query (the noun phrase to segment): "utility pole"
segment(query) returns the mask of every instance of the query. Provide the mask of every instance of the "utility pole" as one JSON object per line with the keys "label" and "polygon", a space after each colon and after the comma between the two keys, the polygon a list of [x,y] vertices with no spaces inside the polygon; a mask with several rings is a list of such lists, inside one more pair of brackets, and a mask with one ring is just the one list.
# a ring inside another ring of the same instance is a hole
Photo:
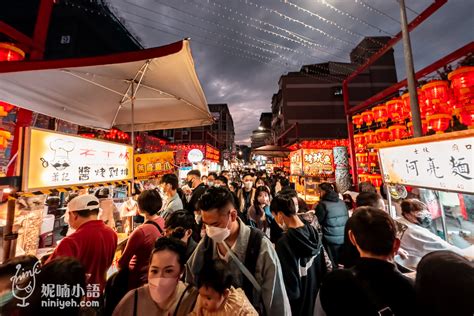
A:
{"label": "utility pole", "polygon": [[408,89],[410,97],[410,108],[412,115],[412,120],[414,132],[414,137],[422,137],[422,126],[421,119],[420,110],[418,102],[418,97],[415,76],[410,36],[408,28],[405,1],[406,0],[398,0],[400,7],[401,25],[403,41],[404,52],[404,56],[408,86]]}

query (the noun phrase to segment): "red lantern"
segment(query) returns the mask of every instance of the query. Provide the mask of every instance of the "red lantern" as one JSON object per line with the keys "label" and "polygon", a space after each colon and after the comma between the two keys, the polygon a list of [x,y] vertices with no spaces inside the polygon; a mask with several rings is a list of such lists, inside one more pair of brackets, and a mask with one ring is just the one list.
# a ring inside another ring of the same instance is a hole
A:
{"label": "red lantern", "polygon": [[361,173],[357,176],[359,177],[359,181],[361,182],[365,182],[369,181],[369,178],[370,174],[365,173]]}
{"label": "red lantern", "polygon": [[443,81],[437,80],[439,81],[433,81],[422,86],[422,88],[421,88],[425,95],[428,101],[434,104],[439,103],[447,103],[450,98],[449,84],[447,81]]}
{"label": "red lantern", "polygon": [[405,120],[406,117],[408,117],[408,112],[404,110],[405,105],[401,98],[397,98],[392,100],[391,100],[386,103],[388,111],[388,113],[392,121],[401,121]]}
{"label": "red lantern", "polygon": [[358,127],[359,129],[364,122],[363,119],[361,115],[355,115],[352,117],[352,121],[354,125],[356,125],[357,129]]}
{"label": "red lantern", "polygon": [[373,174],[368,176],[369,181],[377,188],[378,188],[382,185],[383,181],[382,180],[382,176],[379,174]]}
{"label": "red lantern", "polygon": [[376,152],[370,152],[369,154],[369,158],[368,158],[370,166],[374,167],[378,166],[378,153]]}
{"label": "red lantern", "polygon": [[388,116],[387,107],[384,105],[380,105],[372,108],[373,113],[374,115],[374,119],[376,122],[380,122],[384,123],[388,120]]}
{"label": "red lantern", "polygon": [[469,129],[473,129],[474,127],[474,104],[470,104],[472,105],[465,106],[460,113],[460,119],[461,123],[469,127]]}
{"label": "red lantern", "polygon": [[374,144],[378,142],[377,136],[374,132],[370,131],[365,133],[364,134],[366,144]]}
{"label": "red lantern", "polygon": [[364,122],[368,125],[366,126],[371,126],[374,120],[374,116],[373,112],[369,110],[370,111],[366,111],[361,114]]}
{"label": "red lantern", "polygon": [[362,134],[357,134],[355,135],[354,136],[354,142],[356,149],[357,152],[360,152],[365,150],[366,148],[366,140],[364,135]]}
{"label": "red lantern", "polygon": [[[426,120],[423,120],[421,121],[422,125],[422,134],[425,135],[428,131],[428,124]],[[413,122],[408,122],[407,127],[408,125],[408,128],[409,136],[413,136],[414,134]]]}
{"label": "red lantern", "polygon": [[0,62],[9,61],[20,61],[24,59],[25,55],[24,51],[10,43],[0,43]]}
{"label": "red lantern", "polygon": [[406,127],[403,125],[393,125],[388,128],[391,134],[391,139],[394,140],[399,140],[405,137],[406,131]]}
{"label": "red lantern", "polygon": [[430,116],[427,118],[429,126],[439,134],[444,133],[445,130],[449,128],[452,117],[451,115],[445,114],[437,114]]}
{"label": "red lantern", "polygon": [[368,155],[365,151],[364,153],[356,153],[356,160],[361,166],[365,166],[368,162]]}
{"label": "red lantern", "polygon": [[384,142],[386,142],[390,140],[391,132],[388,130],[390,129],[382,128],[375,131],[375,132],[379,141]]}
{"label": "red lantern", "polygon": [[455,99],[462,103],[470,103],[470,100],[474,99],[474,66],[463,66],[454,71],[448,74],[448,78],[451,82],[451,85]]}

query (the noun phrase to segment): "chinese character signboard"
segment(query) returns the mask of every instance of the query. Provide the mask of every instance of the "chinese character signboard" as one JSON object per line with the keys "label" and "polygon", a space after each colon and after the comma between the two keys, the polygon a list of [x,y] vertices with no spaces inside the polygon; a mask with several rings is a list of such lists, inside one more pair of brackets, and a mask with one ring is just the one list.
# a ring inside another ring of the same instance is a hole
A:
{"label": "chinese character signboard", "polygon": [[155,175],[159,175],[174,172],[174,156],[173,152],[161,152],[159,153],[155,153],[143,154],[135,155],[134,161],[135,177],[143,179],[151,177]]}
{"label": "chinese character signboard", "polygon": [[290,153],[290,171],[291,175],[302,175],[303,166],[302,163],[302,150],[297,150]]}
{"label": "chinese character signboard", "polygon": [[435,189],[461,192],[474,193],[474,136],[461,138],[444,140],[392,147],[380,148],[379,153],[383,171],[384,181],[388,183],[410,185]]}
{"label": "chinese character signboard", "polygon": [[132,179],[132,167],[133,151],[131,146],[58,133],[49,131],[31,128],[27,130],[27,136],[25,146],[25,156],[23,168],[23,191],[30,191],[49,188],[128,180]]}
{"label": "chinese character signboard", "polygon": [[219,162],[220,160],[220,154],[219,150],[208,144],[207,143],[206,148],[205,159],[210,161]]}
{"label": "chinese character signboard", "polygon": [[316,176],[324,172],[333,172],[333,155],[332,150],[326,149],[303,149],[303,170],[305,175],[312,176]]}

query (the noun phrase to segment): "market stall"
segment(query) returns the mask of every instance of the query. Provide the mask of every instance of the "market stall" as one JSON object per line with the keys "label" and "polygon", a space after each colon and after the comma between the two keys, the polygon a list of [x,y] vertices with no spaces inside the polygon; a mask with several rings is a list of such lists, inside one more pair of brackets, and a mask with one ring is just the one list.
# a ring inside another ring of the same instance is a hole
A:
{"label": "market stall", "polygon": [[214,172],[218,173],[221,171],[220,158],[221,160],[220,153],[218,149],[208,144],[169,144],[165,146],[165,149],[175,152],[175,160],[178,167],[180,180],[183,181],[186,177],[188,171],[195,169],[200,170],[201,175],[206,175],[210,172]]}
{"label": "market stall", "polygon": [[340,140],[329,140],[303,141],[289,147],[293,150],[290,154],[290,181],[295,184],[295,188],[299,196],[311,205],[316,204],[319,200],[319,184],[325,182],[334,183],[340,192],[346,192],[350,187],[350,178],[348,162],[347,145],[347,140],[342,139]]}
{"label": "market stall", "polygon": [[443,238],[461,248],[466,248],[474,243],[474,129],[449,133],[440,134],[376,145],[378,152],[383,180],[388,186],[390,191],[396,191],[394,186],[408,186],[417,188],[417,192],[412,192],[412,196],[418,198],[426,204],[434,220],[434,227]]}
{"label": "market stall", "polygon": [[[93,139],[33,128],[27,128],[25,135],[25,141],[22,147],[22,160],[22,178],[21,191],[16,194],[17,198],[10,197],[12,202],[1,204],[0,226],[10,230],[6,233],[11,236],[20,235],[15,246],[10,242],[4,242],[1,248],[5,251],[4,258],[15,252],[37,255],[39,245],[54,247],[55,239],[53,231],[56,225],[61,225],[64,212],[59,194],[68,195],[74,193],[87,193],[88,188],[106,187],[109,191],[109,196],[118,204],[124,201],[127,195],[115,194],[123,191],[122,186],[127,186],[132,177],[132,166],[133,152],[132,147],[128,145]],[[57,196],[54,207],[43,207],[51,196]],[[48,243],[44,242],[45,237],[50,239]]]}
{"label": "market stall", "polygon": [[[188,39],[161,47],[102,56],[44,61],[40,60],[5,63],[0,64],[0,99],[10,106],[18,107],[84,126],[107,130],[117,125],[120,130],[110,137],[129,138],[133,144],[135,140],[134,131],[207,125],[213,122],[207,103],[195,70]],[[70,143],[54,146],[53,162],[43,157],[38,166],[37,157],[30,161],[36,165],[25,170],[21,169],[21,157],[17,152],[24,126],[32,126],[33,112],[22,110],[23,115],[17,117],[14,133],[12,149],[5,155],[3,169],[8,176],[0,179],[3,191],[12,193],[6,210],[2,213],[5,227],[3,234],[6,248],[4,260],[15,254],[15,247],[11,247],[17,238],[18,227],[14,227],[16,201],[12,199],[19,196],[16,191],[25,192],[33,198],[37,195],[77,188],[85,191],[89,185],[97,186],[97,180],[104,180],[107,184],[115,182],[115,178],[125,177],[132,180],[134,171],[132,165],[125,168],[117,168],[111,164],[95,169],[87,165],[74,166],[74,172],[68,172],[72,165],[66,161],[71,153]],[[80,147],[72,150],[81,150],[82,160],[77,159],[77,163],[83,163],[93,156],[110,155],[114,151],[102,150],[100,146],[96,148]],[[4,145],[8,143],[10,129],[5,129],[5,133],[0,133]],[[133,149],[128,145],[127,157],[131,165],[133,156]],[[40,231],[28,229],[36,234],[31,240],[37,244]],[[43,206],[43,202],[31,200],[33,204]],[[35,173],[40,171],[44,172],[44,177]],[[105,163],[111,156],[98,162]],[[23,202],[29,208],[30,200]],[[132,135],[125,134],[124,131],[131,131]],[[23,183],[23,188],[19,182],[23,176]],[[76,184],[77,178],[82,180]]]}
{"label": "market stall", "polygon": [[[413,120],[410,103],[410,94],[402,89],[406,87],[408,80],[403,80],[373,96],[355,107],[349,107],[348,81],[343,84],[346,89],[344,93],[348,125],[351,154],[351,161],[355,184],[362,182],[370,181],[378,188],[382,183],[382,179],[378,164],[376,144],[380,144],[412,138],[414,134]],[[474,127],[474,67],[469,55],[474,49],[474,42],[470,42],[432,64],[418,71],[415,76],[418,81],[417,96],[421,119],[422,135],[429,135],[447,133]],[[430,75],[429,79],[423,80]],[[452,71],[445,71],[452,68]]]}

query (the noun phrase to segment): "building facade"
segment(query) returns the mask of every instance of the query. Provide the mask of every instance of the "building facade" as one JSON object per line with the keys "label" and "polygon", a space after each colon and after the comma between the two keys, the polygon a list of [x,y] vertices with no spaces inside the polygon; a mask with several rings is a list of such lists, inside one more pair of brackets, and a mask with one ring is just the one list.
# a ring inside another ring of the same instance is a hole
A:
{"label": "building facade", "polygon": [[[282,76],[279,81],[279,91],[272,98],[272,129],[276,142],[281,145],[291,143],[299,139],[322,139],[347,138],[347,126],[345,116],[342,89],[342,82],[348,74],[355,70],[361,62],[381,48],[390,38],[386,37],[371,37],[363,40],[350,54],[351,63],[330,62],[303,66],[299,72],[292,72]],[[353,80],[349,86],[349,90],[351,98],[350,105],[354,106],[397,82],[395,63],[392,48],[371,67]]]}
{"label": "building facade", "polygon": [[251,139],[251,148],[254,149],[265,145],[272,142],[271,122],[272,122],[272,112],[263,112],[260,117],[260,123],[257,129],[252,132]]}
{"label": "building facade", "polygon": [[168,130],[156,131],[152,132],[156,136],[167,139],[172,143],[181,144],[209,144],[217,148],[221,151],[221,156],[225,159],[230,159],[233,152],[235,155],[235,143],[234,145],[235,133],[233,119],[227,104],[209,104],[209,109],[215,120],[214,125],[188,128],[172,129]]}

